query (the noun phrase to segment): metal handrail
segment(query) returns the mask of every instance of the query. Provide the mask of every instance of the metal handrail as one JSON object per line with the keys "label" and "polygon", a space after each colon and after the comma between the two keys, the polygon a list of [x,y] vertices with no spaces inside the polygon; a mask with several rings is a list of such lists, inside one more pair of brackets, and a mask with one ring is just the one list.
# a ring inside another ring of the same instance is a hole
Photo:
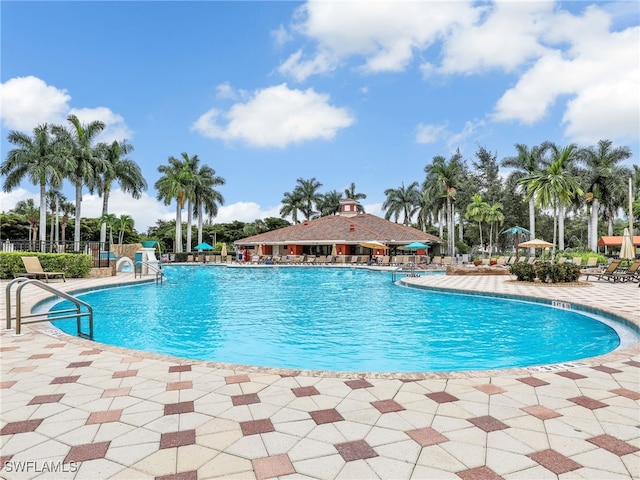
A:
{"label": "metal handrail", "polygon": [[402,275],[405,277],[409,276],[410,277],[418,276],[416,272],[415,264],[409,264],[407,269],[405,266],[400,266],[393,270],[392,271],[392,283],[396,283],[398,276]]}
{"label": "metal handrail", "polygon": [[[16,335],[21,334],[21,325],[28,324],[46,322],[50,322],[63,319],[76,318],[77,322],[77,334],[79,337],[86,338],[93,340],[93,309],[89,304],[73,296],[55,288],[50,285],[39,280],[23,277],[18,277],[8,283],[5,290],[6,300],[6,315],[7,329],[11,329],[11,323],[14,318],[16,321]],[[55,314],[69,313],[69,315],[64,315],[53,317],[49,317],[50,312],[22,315],[22,303],[21,299],[22,289],[29,283],[73,303],[75,308],[60,311]],[[13,319],[11,315],[11,289],[14,284],[19,284],[16,291],[16,314]],[[87,334],[82,332],[81,323],[81,317],[88,317],[89,323],[89,333]],[[81,310],[82,306],[86,308],[86,313]],[[22,319],[35,319],[36,320],[24,321]]]}
{"label": "metal handrail", "polygon": [[166,277],[160,268],[156,267],[155,265],[145,261],[138,260],[134,264],[134,278],[138,278],[138,269],[140,277],[142,277],[142,266],[146,266],[147,268],[155,273],[156,283],[162,283],[164,277]]}

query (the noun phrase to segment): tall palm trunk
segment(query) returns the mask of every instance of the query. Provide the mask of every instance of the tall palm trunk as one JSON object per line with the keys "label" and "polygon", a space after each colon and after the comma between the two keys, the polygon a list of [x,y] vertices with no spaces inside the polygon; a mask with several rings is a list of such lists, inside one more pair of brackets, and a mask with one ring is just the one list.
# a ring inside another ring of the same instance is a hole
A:
{"label": "tall palm trunk", "polygon": [[78,182],[75,187],[75,211],[74,234],[74,252],[80,252],[81,228],[81,212],[82,190],[82,183]]}
{"label": "tall palm trunk", "polygon": [[186,238],[187,236],[186,245],[187,251],[191,251],[192,247],[192,208],[191,201],[190,199],[187,203],[188,212],[187,213],[187,227]]}
{"label": "tall palm trunk", "polygon": [[175,244],[175,248],[174,246],[175,253],[182,253],[182,229],[181,214],[182,208],[178,200],[176,203],[176,221]]}
{"label": "tall palm trunk", "polygon": [[[103,194],[102,216],[104,217],[108,212],[108,205],[110,189],[107,187],[105,187]],[[101,223],[100,237],[100,241],[103,245],[106,241],[106,232],[107,226],[106,222]]]}
{"label": "tall palm trunk", "polygon": [[591,211],[591,234],[589,248],[593,251],[597,251],[598,231],[598,221],[600,205],[599,199],[594,197],[592,202]]}
{"label": "tall palm trunk", "polygon": [[564,239],[565,240],[565,205],[559,205],[558,210],[558,251],[565,251]]}
{"label": "tall palm trunk", "polygon": [[558,214],[557,211],[557,199],[554,198],[553,203],[553,214],[554,218],[553,233],[553,239],[552,254],[551,258],[552,262],[555,258],[555,255],[557,239]]}
{"label": "tall palm trunk", "polygon": [[39,216],[40,227],[39,232],[40,230],[40,245],[38,250],[44,252],[46,251],[46,195],[46,186],[43,182],[40,185],[40,218]]}
{"label": "tall palm trunk", "polygon": [[[534,197],[529,199],[529,227],[531,238],[532,239],[536,238],[535,229],[535,201]],[[530,248],[530,256],[535,256],[535,248]]]}

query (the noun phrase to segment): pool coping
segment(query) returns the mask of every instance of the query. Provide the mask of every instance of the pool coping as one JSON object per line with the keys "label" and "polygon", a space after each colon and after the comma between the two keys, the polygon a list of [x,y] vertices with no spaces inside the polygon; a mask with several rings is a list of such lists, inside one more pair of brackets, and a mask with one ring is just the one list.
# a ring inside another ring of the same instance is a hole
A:
{"label": "pool coping", "polygon": [[[39,324],[22,326],[25,329],[76,344],[94,346],[99,345],[101,350],[143,358],[171,361],[183,365],[198,365],[216,369],[236,370],[251,373],[273,374],[283,376],[296,376],[346,378],[393,379],[406,380],[473,378],[482,378],[509,375],[529,375],[536,372],[566,370],[596,365],[612,361],[622,361],[640,353],[640,341],[626,348],[618,349],[602,355],[561,363],[502,369],[419,372],[338,371],[332,370],[314,370],[267,367],[190,359],[114,346],[76,337],[60,330],[51,323],[47,322]],[[399,281],[407,287],[461,294],[490,296],[529,301],[546,304],[550,304],[553,300],[546,297],[526,296],[477,290],[425,285],[419,283],[430,277],[426,276],[417,278],[405,277]],[[65,292],[74,294],[138,284],[151,283],[156,280],[147,278],[137,279],[89,287],[65,289]],[[606,317],[615,317],[614,321],[622,321],[630,328],[640,331],[640,321],[623,315],[576,302],[572,303],[580,307]],[[31,311],[38,306],[49,301],[55,296],[48,295],[31,303],[28,307]]]}

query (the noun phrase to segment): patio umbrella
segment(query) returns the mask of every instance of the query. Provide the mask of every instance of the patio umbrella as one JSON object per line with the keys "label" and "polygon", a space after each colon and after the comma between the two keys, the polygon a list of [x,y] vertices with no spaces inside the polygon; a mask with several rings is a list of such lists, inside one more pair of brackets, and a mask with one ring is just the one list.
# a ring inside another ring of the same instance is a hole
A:
{"label": "patio umbrella", "polygon": [[205,242],[204,242],[195,246],[194,249],[199,250],[197,251],[204,250],[213,250],[213,247],[209,244]]}
{"label": "patio umbrella", "polygon": [[368,241],[364,242],[361,242],[360,245],[366,248],[377,249],[387,249],[388,247],[384,244],[380,242],[376,241]]}
{"label": "patio umbrella", "polygon": [[426,244],[419,242],[414,242],[410,244],[402,247],[399,247],[404,250],[412,250],[414,253],[414,263],[413,261],[414,265],[416,261],[416,257],[415,253],[417,250],[430,248],[430,246]]}
{"label": "patio umbrella", "polygon": [[227,248],[226,243],[223,243],[222,246],[221,253],[221,257],[226,257],[228,255],[227,252]]}
{"label": "patio umbrella", "polygon": [[526,242],[521,243],[520,242],[519,247],[526,248],[534,248],[534,249],[538,248],[545,249],[543,248],[553,247],[553,244],[549,242],[545,241],[541,239],[533,239]]}
{"label": "patio umbrella", "polygon": [[635,250],[628,227],[625,227],[623,235],[622,243],[619,258],[624,259],[631,260],[635,258]]}
{"label": "patio umbrella", "polygon": [[337,256],[337,251],[335,243],[332,247],[331,254],[333,257]]}
{"label": "patio umbrella", "polygon": [[522,234],[526,234],[530,236],[531,232],[523,227],[518,226],[514,226],[504,230],[500,234],[504,234],[508,233],[514,235],[515,240],[515,244],[516,260],[519,255],[519,236]]}
{"label": "patio umbrella", "polygon": [[263,245],[259,244],[256,251],[256,255],[258,256],[262,256],[262,246]]}

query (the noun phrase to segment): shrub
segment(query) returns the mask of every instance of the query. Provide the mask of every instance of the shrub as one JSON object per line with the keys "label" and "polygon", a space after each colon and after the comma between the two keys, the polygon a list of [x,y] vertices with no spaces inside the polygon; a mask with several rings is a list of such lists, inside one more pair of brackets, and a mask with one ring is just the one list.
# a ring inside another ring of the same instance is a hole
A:
{"label": "shrub", "polygon": [[527,263],[522,262],[518,262],[510,266],[509,270],[511,274],[515,275],[518,281],[522,281],[533,282],[536,277],[536,273],[535,266]]}
{"label": "shrub", "polygon": [[5,279],[11,279],[16,277],[25,272],[24,264],[21,259],[22,256],[37,256],[39,259],[44,271],[55,271],[64,272],[67,277],[72,278],[83,278],[88,276],[93,265],[92,255],[80,254],[35,253],[33,252],[0,252],[0,278]]}

